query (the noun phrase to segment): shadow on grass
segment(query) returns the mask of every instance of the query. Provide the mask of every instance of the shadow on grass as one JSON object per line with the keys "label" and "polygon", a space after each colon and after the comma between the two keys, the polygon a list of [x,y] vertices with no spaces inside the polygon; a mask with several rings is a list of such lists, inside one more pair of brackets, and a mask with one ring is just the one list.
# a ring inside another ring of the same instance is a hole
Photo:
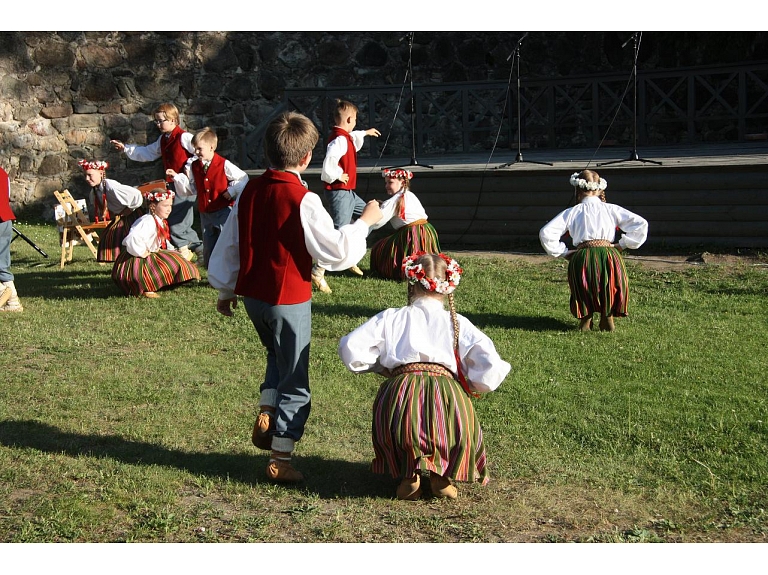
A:
{"label": "shadow on grass", "polygon": [[[557,332],[568,331],[575,329],[578,321],[566,322],[551,317],[539,316],[521,316],[498,314],[481,314],[463,313],[464,316],[480,329],[488,327],[498,327],[508,329],[517,329],[525,331],[553,331]],[[379,307],[358,305],[325,304],[313,299],[313,313],[321,313],[325,315],[342,315],[367,318],[371,317],[383,310]]]}
{"label": "shadow on grass", "polygon": [[[264,471],[268,462],[267,452],[259,451],[254,455],[188,452],[167,448],[149,443],[130,440],[114,435],[98,435],[67,432],[45,423],[29,420],[0,420],[0,445],[16,449],[35,449],[46,453],[63,454],[73,457],[109,458],[131,465],[156,465],[176,468],[193,474],[250,484],[266,482]],[[371,474],[368,464],[319,458],[297,456],[296,465],[305,476],[305,481],[296,485],[296,489],[313,493],[324,499],[331,499],[339,497],[388,497],[393,494],[396,483],[394,479]]]}
{"label": "shadow on grass", "polygon": [[577,323],[567,323],[551,317],[539,316],[521,316],[497,314],[476,314],[466,313],[465,315],[474,325],[480,329],[488,327],[498,327],[508,329],[517,329],[525,331],[554,331],[558,332],[574,330]]}
{"label": "shadow on grass", "polygon": [[23,286],[23,294],[27,297],[38,297],[42,299],[107,299],[123,296],[122,292],[111,279],[111,264],[106,264],[103,269],[95,270],[82,270],[65,268],[62,270],[38,272],[30,270],[15,271],[17,278],[16,283]]}

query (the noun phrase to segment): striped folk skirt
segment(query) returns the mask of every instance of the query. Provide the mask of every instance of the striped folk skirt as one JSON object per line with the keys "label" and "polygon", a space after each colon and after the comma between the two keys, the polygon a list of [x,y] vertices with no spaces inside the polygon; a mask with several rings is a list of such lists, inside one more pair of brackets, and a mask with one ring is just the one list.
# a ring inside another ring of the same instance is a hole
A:
{"label": "striped folk skirt", "polygon": [[420,220],[411,224],[402,227],[389,236],[381,239],[371,249],[371,270],[380,277],[387,279],[402,280],[402,262],[405,257],[419,251],[436,254],[440,252],[439,240],[435,228],[427,220]]}
{"label": "striped folk skirt", "polygon": [[114,218],[101,234],[99,240],[97,248],[97,261],[102,262],[112,262],[116,260],[119,255],[124,249],[122,243],[125,238],[128,234],[133,223],[140,217],[145,214],[145,210],[141,206],[128,215],[124,216],[114,216]]}
{"label": "striped folk skirt", "polygon": [[580,319],[596,313],[606,316],[623,317],[627,316],[629,293],[627,276],[624,261],[619,251],[612,247],[590,247],[577,250],[571,257],[568,268],[568,281],[570,289],[570,309],[573,316]]}
{"label": "striped folk skirt", "polygon": [[375,457],[370,467],[374,473],[388,473],[395,478],[412,477],[417,471],[434,472],[456,481],[488,483],[489,477],[486,467],[486,455],[481,428],[470,399],[456,380],[423,372],[402,374],[388,379],[381,384],[373,405],[372,437]]}
{"label": "striped folk skirt", "polygon": [[127,296],[138,296],[146,292],[155,292],[161,289],[177,285],[192,280],[200,280],[200,274],[196,266],[184,258],[178,251],[160,250],[149,254],[147,258],[134,257],[127,250],[123,250],[115,262],[112,272],[112,279]]}

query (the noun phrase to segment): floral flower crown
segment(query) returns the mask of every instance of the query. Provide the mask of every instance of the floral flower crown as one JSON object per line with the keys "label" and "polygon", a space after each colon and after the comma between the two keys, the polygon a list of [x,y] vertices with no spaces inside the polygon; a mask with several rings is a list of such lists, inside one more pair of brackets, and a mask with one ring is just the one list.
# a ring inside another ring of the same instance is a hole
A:
{"label": "floral flower crown", "polygon": [[145,200],[152,202],[159,202],[168,199],[173,199],[175,195],[173,191],[161,188],[156,188],[144,193]]}
{"label": "floral flower crown", "polygon": [[409,180],[413,178],[413,174],[410,170],[406,170],[401,168],[393,169],[387,169],[383,170],[382,175],[383,177],[388,178],[386,177],[393,178],[407,179]]}
{"label": "floral flower crown", "polygon": [[425,255],[425,251],[419,251],[405,258],[402,265],[403,275],[410,285],[414,285],[418,283],[427,291],[433,291],[445,295],[451,294],[459,283],[463,270],[456,261],[442,253],[437,255],[446,262],[447,266],[445,279],[431,278],[427,277],[424,271],[422,264],[416,263],[421,256]]}
{"label": "floral flower crown", "polygon": [[598,182],[589,182],[583,178],[580,178],[580,172],[576,172],[570,176],[570,184],[573,186],[583,190],[592,191],[605,190],[607,187],[607,181],[601,177]]}
{"label": "floral flower crown", "polygon": [[83,159],[78,161],[78,165],[85,171],[92,169],[98,170],[105,171],[109,166],[108,162],[104,161],[91,161]]}

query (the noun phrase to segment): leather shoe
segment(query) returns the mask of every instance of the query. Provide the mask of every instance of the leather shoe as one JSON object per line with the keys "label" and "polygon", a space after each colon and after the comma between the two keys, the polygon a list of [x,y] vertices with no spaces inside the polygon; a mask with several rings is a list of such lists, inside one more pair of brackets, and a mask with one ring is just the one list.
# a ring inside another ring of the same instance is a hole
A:
{"label": "leather shoe", "polygon": [[304,479],[303,475],[292,466],[290,461],[270,459],[266,469],[267,478],[272,481],[280,483],[295,483],[303,481]]}
{"label": "leather shoe", "polygon": [[257,448],[270,451],[272,438],[269,432],[275,429],[274,415],[267,411],[262,411],[257,417],[253,427],[252,438],[252,442]]}

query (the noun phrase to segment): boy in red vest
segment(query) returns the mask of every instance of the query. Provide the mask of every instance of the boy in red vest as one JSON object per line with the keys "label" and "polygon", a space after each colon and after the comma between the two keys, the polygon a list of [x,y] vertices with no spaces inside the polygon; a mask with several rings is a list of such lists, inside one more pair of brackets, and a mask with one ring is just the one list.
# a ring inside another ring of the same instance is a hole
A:
{"label": "boy in red vest", "polygon": [[[118,150],[124,152],[129,159],[141,162],[150,162],[162,157],[164,172],[170,169],[181,173],[187,162],[195,153],[191,142],[193,135],[179,127],[179,112],[176,106],[170,103],[162,103],[153,112],[153,122],[162,134],[156,142],[146,146],[139,146],[135,144],[125,144],[118,140],[111,140],[112,145]],[[180,187],[175,189],[172,212],[168,219],[173,245],[179,248],[186,246],[200,258],[203,258],[203,245],[196,232],[193,228],[195,197],[187,195],[187,191]],[[167,186],[173,182],[172,178],[166,177]]]}
{"label": "boy in red vest", "polygon": [[215,131],[207,126],[194,135],[192,143],[196,157],[191,159],[185,167],[185,173],[181,174],[172,169],[166,170],[166,175],[173,179],[174,183],[186,189],[191,196],[197,195],[197,207],[199,212],[203,234],[204,257],[203,262],[207,266],[213,249],[230,212],[236,198],[248,182],[248,174],[215,152],[218,141]]}
{"label": "boy in red vest", "polygon": [[[358,109],[355,105],[348,101],[337,99],[334,114],[335,125],[331,132],[321,173],[321,178],[325,183],[325,195],[336,229],[351,222],[354,216],[359,217],[366,204],[356,193],[357,153],[363,145],[365,136],[380,137],[380,132],[374,128],[355,131]],[[325,269],[318,264],[313,267],[312,280],[316,288],[325,293],[332,293],[324,277]],[[357,275],[364,275],[356,264],[348,268]]]}
{"label": "boy in red vest", "polygon": [[0,312],[19,312],[23,311],[14,283],[14,276],[10,270],[11,259],[10,254],[10,245],[13,239],[13,222],[16,218],[10,206],[10,183],[8,173],[0,167]]}
{"label": "boy in red vest", "polygon": [[303,480],[303,475],[292,466],[291,457],[296,442],[301,439],[310,410],[309,355],[311,328],[312,262],[315,258],[323,267],[333,271],[346,269],[363,257],[367,249],[366,240],[371,225],[381,219],[382,214],[375,199],[367,204],[356,221],[337,228],[318,195],[309,191],[300,175],[309,165],[319,134],[308,117],[288,111],[269,123],[265,136],[265,152],[271,166],[262,175],[250,180],[238,198],[217,242],[208,270],[209,283],[219,291],[216,311],[230,317],[237,303],[237,295],[242,296],[246,311],[267,351],[267,365],[264,380],[260,387],[260,412],[254,426],[252,441],[259,448],[272,451],[265,475],[273,482],[295,482]]}

